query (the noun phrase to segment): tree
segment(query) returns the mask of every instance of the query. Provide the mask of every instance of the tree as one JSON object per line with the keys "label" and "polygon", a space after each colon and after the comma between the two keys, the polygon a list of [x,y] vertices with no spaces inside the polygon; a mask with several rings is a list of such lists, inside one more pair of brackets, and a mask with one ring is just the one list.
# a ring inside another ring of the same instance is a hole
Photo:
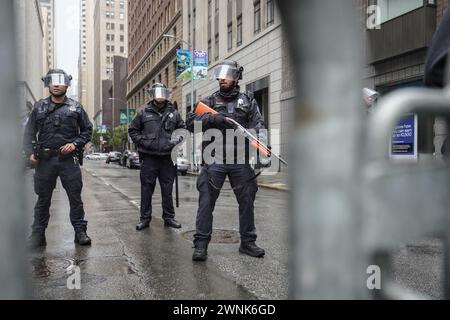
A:
{"label": "tree", "polygon": [[97,150],[99,149],[100,145],[100,138],[101,134],[99,132],[96,128],[94,128],[92,133],[92,137],[91,142]]}
{"label": "tree", "polygon": [[127,141],[128,139],[128,134],[126,125],[122,125],[115,128],[113,133],[112,136],[110,143],[114,148],[119,150],[121,151],[125,150]]}

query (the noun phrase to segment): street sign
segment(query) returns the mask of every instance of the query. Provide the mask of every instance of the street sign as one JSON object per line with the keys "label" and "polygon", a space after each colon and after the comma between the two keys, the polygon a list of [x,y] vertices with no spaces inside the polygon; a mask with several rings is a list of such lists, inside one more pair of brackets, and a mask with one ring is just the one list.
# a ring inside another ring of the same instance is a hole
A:
{"label": "street sign", "polygon": [[194,75],[194,79],[203,79],[207,78],[208,67],[208,55],[207,51],[200,51],[194,50],[194,64],[193,69]]}
{"label": "street sign", "polygon": [[[191,71],[191,57],[192,59],[191,51],[187,50],[177,50],[177,67],[176,74],[178,79],[191,79],[192,76]],[[204,79],[207,77],[208,67],[208,55],[207,51],[200,51],[194,50],[193,55],[193,67],[194,79]]]}
{"label": "street sign", "polygon": [[98,133],[102,134],[106,134],[107,130],[107,129],[106,125],[97,125],[97,129]]}
{"label": "street sign", "polygon": [[177,60],[176,77],[179,79],[190,79],[191,77],[191,52],[188,50],[180,50],[180,49],[176,51]]}
{"label": "street sign", "polygon": [[124,125],[131,122],[131,121],[134,117],[136,113],[136,110],[134,109],[128,109],[128,122],[127,119],[127,109],[121,109],[120,112],[120,124],[123,125]]}

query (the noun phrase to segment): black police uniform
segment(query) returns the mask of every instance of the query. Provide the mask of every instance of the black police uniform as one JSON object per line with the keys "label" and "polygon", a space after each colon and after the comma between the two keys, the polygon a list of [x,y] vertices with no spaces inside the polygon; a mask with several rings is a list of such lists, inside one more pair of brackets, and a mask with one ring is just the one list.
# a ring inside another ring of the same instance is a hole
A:
{"label": "black police uniform", "polygon": [[181,116],[171,103],[166,102],[164,106],[159,108],[152,102],[148,103],[150,104],[143,106],[129,126],[129,135],[138,148],[142,162],[140,174],[141,188],[141,199],[140,220],[142,224],[147,224],[151,221],[152,209],[152,197],[156,184],[157,177],[161,188],[162,199],[163,219],[166,221],[174,219],[175,213],[173,204],[172,191],[176,172],[171,157],[171,152],[177,143],[172,140],[172,133],[177,129],[184,128],[185,126]]}
{"label": "black police uniform", "polygon": [[[199,204],[196,221],[196,232],[194,236],[194,247],[207,247],[211,238],[213,215],[215,204],[225,180],[228,177],[239,205],[239,220],[241,241],[245,243],[254,242],[257,237],[254,219],[254,202],[256,193],[258,189],[255,174],[248,162],[249,155],[248,140],[245,145],[245,164],[238,164],[237,160],[243,151],[238,149],[236,141],[227,141],[224,133],[223,148],[223,158],[211,164],[203,164],[197,183],[197,188],[199,192]],[[202,101],[224,116],[233,119],[246,128],[255,130],[264,129],[264,123],[257,103],[252,94],[239,92],[239,85],[230,92],[226,93],[218,91]],[[214,128],[222,130],[227,129],[214,121],[215,117],[209,113],[202,115],[190,113],[187,119],[187,127],[189,131],[194,132],[194,121],[202,121],[202,131]],[[227,151],[234,148],[234,164],[226,164],[225,160]],[[204,150],[210,142],[203,142],[202,149]]]}
{"label": "black police uniform", "polygon": [[34,211],[34,222],[32,228],[33,234],[44,234],[49,220],[49,210],[52,195],[58,175],[68,196],[70,205],[70,219],[76,233],[81,232],[86,232],[87,223],[84,219],[85,214],[81,198],[82,184],[82,177],[78,159],[75,154],[63,155],[59,152],[60,147],[72,142],[78,150],[82,150],[85,144],[90,141],[92,133],[92,125],[81,104],[66,97],[63,103],[59,104],[53,103],[50,97],[36,103],[26,126],[24,134],[24,150],[28,159],[34,152],[39,160],[34,177],[34,186],[38,199]]}

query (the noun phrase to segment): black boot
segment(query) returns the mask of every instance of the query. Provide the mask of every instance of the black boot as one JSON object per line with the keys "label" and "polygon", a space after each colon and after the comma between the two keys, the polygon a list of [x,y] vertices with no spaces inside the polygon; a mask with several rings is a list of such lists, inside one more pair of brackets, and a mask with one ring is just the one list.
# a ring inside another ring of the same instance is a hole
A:
{"label": "black boot", "polygon": [[262,257],[265,255],[265,251],[261,248],[256,245],[254,240],[249,242],[241,242],[240,249],[239,247],[239,252],[246,254],[253,257]]}
{"label": "black boot", "polygon": [[75,233],[75,238],[74,242],[78,244],[83,246],[87,246],[91,245],[91,238],[87,235],[86,231],[80,231]]}
{"label": "black boot", "polygon": [[30,237],[29,238],[28,244],[28,248],[32,250],[35,249],[46,246],[46,240],[45,233],[32,233]]}
{"label": "black boot", "polygon": [[174,219],[168,219],[164,220],[164,225],[168,227],[177,228],[181,228],[181,224]]}
{"label": "black boot", "polygon": [[207,257],[207,246],[205,245],[196,245],[194,251],[192,258],[193,261],[206,261]]}
{"label": "black boot", "polygon": [[143,230],[144,229],[149,228],[149,226],[150,222],[139,222],[136,226],[136,230],[139,231]]}

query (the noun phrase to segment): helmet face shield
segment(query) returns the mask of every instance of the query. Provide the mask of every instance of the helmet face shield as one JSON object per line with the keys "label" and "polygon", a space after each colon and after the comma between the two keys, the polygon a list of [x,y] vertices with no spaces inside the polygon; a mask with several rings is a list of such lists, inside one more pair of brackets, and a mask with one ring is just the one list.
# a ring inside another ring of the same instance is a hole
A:
{"label": "helmet face shield", "polygon": [[51,73],[53,74],[49,74],[43,78],[44,84],[45,87],[49,87],[50,85],[57,86],[65,86],[69,87],[71,84],[71,77],[66,75],[62,73]]}
{"label": "helmet face shield", "polygon": [[169,89],[164,87],[154,87],[156,88],[151,88],[149,91],[149,97],[151,101],[156,100],[163,99],[168,101],[170,98],[171,93]]}
{"label": "helmet face shield", "polygon": [[212,76],[213,81],[214,80],[225,79],[225,80],[238,81],[240,77],[240,75],[239,70],[232,66],[228,65],[219,65],[214,68]]}

